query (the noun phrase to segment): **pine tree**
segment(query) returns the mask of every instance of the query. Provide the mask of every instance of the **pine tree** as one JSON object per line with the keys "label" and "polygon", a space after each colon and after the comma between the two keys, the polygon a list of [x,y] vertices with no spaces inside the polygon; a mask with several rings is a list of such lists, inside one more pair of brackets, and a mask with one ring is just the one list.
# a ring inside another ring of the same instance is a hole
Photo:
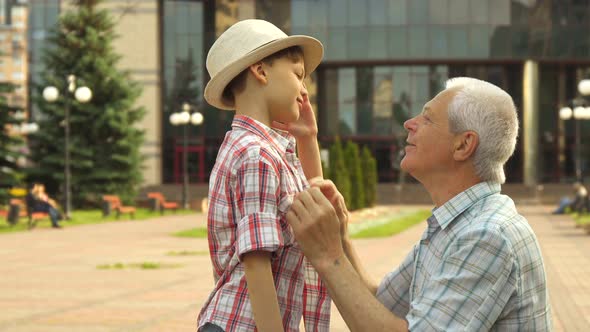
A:
{"label": "pine tree", "polygon": [[345,149],[346,161],[348,168],[351,186],[351,204],[349,208],[351,210],[361,209],[361,208],[365,207],[365,192],[361,162],[358,145],[351,141],[347,141]]}
{"label": "pine tree", "polygon": [[377,184],[378,180],[377,173],[377,167],[376,160],[369,149],[365,146],[362,150],[361,156],[362,164],[362,169],[365,192],[365,206],[368,207],[374,206],[376,202]]}
{"label": "pine tree", "polygon": [[343,196],[347,207],[351,207],[351,187],[350,178],[344,155],[343,148],[339,138],[337,136],[335,141],[332,145],[330,149],[330,177]]}
{"label": "pine tree", "polygon": [[2,81],[0,84],[0,205],[7,204],[10,197],[8,191],[10,188],[20,184],[22,173],[17,162],[23,155],[19,148],[23,146],[24,140],[19,136],[14,134],[14,130],[10,129],[17,128],[23,121],[16,116],[18,109],[9,105],[7,101],[7,94],[14,92],[14,85]]}
{"label": "pine tree", "polygon": [[[108,11],[97,7],[101,0],[74,0],[75,8],[61,16],[49,40],[51,46],[45,50],[44,64],[47,69],[37,87],[37,95],[34,100],[41,113],[38,123],[41,130],[34,136],[34,146],[32,158],[37,165],[29,175],[34,180],[44,182],[49,189],[63,188],[64,176],[64,151],[65,140],[63,123],[67,106],[70,111],[70,121],[71,189],[74,206],[98,202],[101,194],[117,194],[125,201],[133,200],[142,181],[140,147],[143,140],[143,131],[136,127],[146,110],[133,104],[141,93],[140,85],[130,80],[128,72],[117,70],[117,64],[120,58],[113,50],[113,41],[116,37],[114,30],[115,24]],[[77,77],[77,86],[88,86],[93,92],[92,100],[85,104],[78,103],[67,89],[67,78],[71,73]],[[56,86],[60,92],[58,100],[52,104],[47,102],[40,96],[44,86]]]}

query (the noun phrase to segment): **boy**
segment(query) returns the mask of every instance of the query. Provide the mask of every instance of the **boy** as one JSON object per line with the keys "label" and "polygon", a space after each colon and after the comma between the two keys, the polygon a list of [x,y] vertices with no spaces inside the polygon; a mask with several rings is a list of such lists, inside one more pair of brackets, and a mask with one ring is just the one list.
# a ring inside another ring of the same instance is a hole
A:
{"label": "boy", "polygon": [[[305,36],[288,36],[271,23],[261,20],[245,20],[235,24],[220,36],[211,48],[207,57],[207,68],[212,78],[205,88],[205,98],[209,104],[221,109],[236,111],[236,115],[221,147],[210,179],[208,221],[208,239],[216,286],[199,313],[198,331],[298,331],[302,315],[305,321],[306,331],[328,331],[330,316],[330,301],[325,287],[311,266],[304,258],[285,219],[286,214],[296,194],[309,186],[306,179],[322,176],[317,140],[317,127],[303,80],[320,63],[324,47],[316,39]],[[297,143],[300,162],[295,154],[295,138]]]}

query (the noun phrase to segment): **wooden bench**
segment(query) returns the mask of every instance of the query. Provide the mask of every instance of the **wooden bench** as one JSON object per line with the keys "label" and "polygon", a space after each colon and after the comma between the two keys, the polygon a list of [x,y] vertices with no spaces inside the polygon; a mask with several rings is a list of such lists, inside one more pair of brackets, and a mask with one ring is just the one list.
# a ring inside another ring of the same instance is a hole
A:
{"label": "wooden bench", "polygon": [[159,208],[161,214],[163,214],[165,209],[170,209],[174,210],[175,213],[178,208],[178,203],[174,202],[170,202],[166,201],[166,200],[162,193],[158,192],[150,192],[146,195],[150,198],[154,200],[156,204],[152,205],[152,210]]}
{"label": "wooden bench", "polygon": [[29,229],[34,228],[39,220],[46,219],[50,220],[49,218],[49,214],[44,212],[33,212],[31,208],[27,206],[23,200],[19,199],[11,199],[10,202],[9,209],[2,211],[1,215],[6,217],[7,222],[11,225],[15,225],[20,218],[27,218],[28,222],[27,224]]}
{"label": "wooden bench", "polygon": [[124,206],[121,202],[120,198],[116,195],[103,195],[103,201],[110,205],[109,210],[103,209],[103,216],[107,217],[108,213],[106,211],[114,210],[116,213],[117,220],[121,214],[125,213],[129,213],[131,218],[133,219],[136,211],[136,208],[133,206]]}

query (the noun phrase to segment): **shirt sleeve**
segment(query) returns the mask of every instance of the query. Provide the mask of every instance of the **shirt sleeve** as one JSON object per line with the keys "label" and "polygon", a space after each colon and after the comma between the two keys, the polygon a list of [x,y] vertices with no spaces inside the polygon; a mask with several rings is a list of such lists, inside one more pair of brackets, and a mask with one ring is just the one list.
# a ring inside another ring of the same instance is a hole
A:
{"label": "shirt sleeve", "polygon": [[469,231],[458,237],[453,248],[449,248],[450,254],[444,258],[438,271],[430,276],[423,288],[412,301],[410,311],[406,318],[408,322],[410,331],[472,331],[489,330],[502,312],[510,297],[516,290],[517,284],[513,254],[508,242],[501,232],[493,229],[481,229]]}
{"label": "shirt sleeve", "polygon": [[415,247],[406,257],[399,267],[385,276],[378,288],[377,293],[377,298],[383,305],[400,318],[405,318],[409,311],[410,293],[410,287],[414,273]]}
{"label": "shirt sleeve", "polygon": [[279,180],[278,171],[271,161],[262,154],[257,154],[256,156],[252,156],[243,161],[237,170],[234,191],[235,195],[234,200],[237,224],[236,247],[236,253],[241,261],[243,254],[253,251],[263,251],[274,252],[284,245],[284,240],[282,235],[278,217],[279,189]]}

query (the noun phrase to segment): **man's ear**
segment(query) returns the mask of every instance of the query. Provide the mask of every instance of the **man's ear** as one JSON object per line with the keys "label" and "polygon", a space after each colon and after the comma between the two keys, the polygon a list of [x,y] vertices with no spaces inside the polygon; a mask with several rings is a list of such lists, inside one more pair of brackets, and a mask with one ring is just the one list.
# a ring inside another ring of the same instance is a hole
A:
{"label": "man's ear", "polygon": [[477,133],[473,131],[467,131],[457,135],[454,140],[454,159],[457,161],[464,161],[470,158],[474,154],[479,143],[479,138]]}
{"label": "man's ear", "polygon": [[256,63],[249,66],[248,70],[252,73],[255,79],[259,82],[263,84],[267,84],[267,75],[266,70],[262,61],[260,61]]}

